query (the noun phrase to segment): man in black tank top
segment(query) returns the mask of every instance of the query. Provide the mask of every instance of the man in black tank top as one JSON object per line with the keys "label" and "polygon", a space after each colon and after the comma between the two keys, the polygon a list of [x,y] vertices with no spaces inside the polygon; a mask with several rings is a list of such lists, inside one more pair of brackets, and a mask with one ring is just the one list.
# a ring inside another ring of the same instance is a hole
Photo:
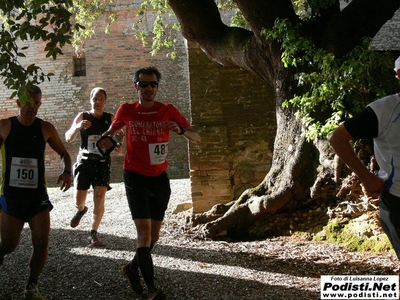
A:
{"label": "man in black tank top", "polygon": [[53,207],[48,197],[46,184],[44,159],[46,142],[59,155],[64,166],[63,173],[58,176],[57,184],[61,183],[61,188],[64,192],[71,187],[71,159],[61,140],[54,126],[50,123],[36,117],[41,101],[42,95],[39,87],[33,86],[30,92],[31,102],[23,103],[17,99],[19,110],[18,116],[0,120],[0,142],[3,166],[0,199],[0,268],[3,263],[4,256],[14,251],[19,243],[21,232],[26,222],[28,223],[31,231],[33,250],[29,266],[30,270],[28,282],[24,293],[26,299],[45,299],[38,290],[38,281],[47,260],[50,228],[50,211]]}
{"label": "man in black tank top", "polygon": [[[74,119],[70,128],[65,134],[66,141],[69,143],[73,142],[80,133],[81,142],[76,162],[73,167],[75,195],[75,199],[77,211],[71,220],[70,225],[74,228],[78,226],[82,217],[87,211],[86,200],[88,189],[92,186],[94,191],[93,196],[93,200],[94,204],[91,230],[88,240],[90,245],[95,247],[102,246],[98,236],[98,229],[104,213],[105,199],[106,191],[110,189],[110,175],[111,159],[109,155],[102,155],[96,147],[96,142],[109,127],[114,118],[114,114],[103,111],[106,103],[107,97],[106,91],[102,88],[96,87],[91,92],[90,96],[91,110],[87,112],[80,112]],[[121,150],[121,144],[118,145],[117,151]]]}

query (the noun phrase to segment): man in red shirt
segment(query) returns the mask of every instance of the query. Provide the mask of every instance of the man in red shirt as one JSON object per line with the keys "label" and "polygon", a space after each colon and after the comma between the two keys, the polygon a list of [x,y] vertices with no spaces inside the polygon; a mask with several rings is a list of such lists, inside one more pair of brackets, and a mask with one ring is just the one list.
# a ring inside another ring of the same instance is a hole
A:
{"label": "man in red shirt", "polygon": [[[144,293],[140,282],[139,269],[148,289],[148,299],[165,299],[165,295],[154,286],[154,268],[151,255],[151,251],[158,239],[162,223],[168,204],[171,192],[169,180],[166,171],[168,167],[167,157],[170,130],[196,143],[200,143],[201,139],[199,135],[181,113],[171,104],[162,103],[155,100],[161,75],[157,68],[147,67],[137,71],[134,76],[134,85],[139,97],[137,102],[121,104],[109,129],[104,135],[112,136],[126,126],[126,150],[124,162],[124,179],[127,197],[132,216],[137,230],[137,247],[135,256],[131,262],[121,268],[122,274],[128,279],[131,289],[140,296]],[[99,147],[107,148],[106,141],[104,145],[100,143]]]}

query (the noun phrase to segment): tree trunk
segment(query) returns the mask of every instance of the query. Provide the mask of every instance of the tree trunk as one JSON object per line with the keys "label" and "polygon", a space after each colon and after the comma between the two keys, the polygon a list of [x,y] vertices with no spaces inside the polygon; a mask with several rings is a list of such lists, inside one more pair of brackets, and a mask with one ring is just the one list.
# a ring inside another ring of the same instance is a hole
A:
{"label": "tree trunk", "polygon": [[258,187],[245,191],[223,216],[202,226],[202,234],[207,237],[212,238],[217,238],[223,236],[228,236],[235,239],[249,238],[248,233],[248,229],[249,225],[262,217],[267,218],[278,211],[297,208],[310,198],[311,187],[314,186],[319,177],[320,167],[319,159],[320,155],[318,148],[327,150],[326,141],[320,143],[320,147],[317,147],[312,143],[307,142],[301,135],[302,127],[301,123],[294,115],[293,111],[277,109],[277,132],[274,145],[274,150],[273,163],[271,169],[262,182]]}
{"label": "tree trunk", "polygon": [[275,89],[276,93],[277,127],[272,166],[262,183],[258,187],[245,191],[226,213],[210,222],[208,217],[201,231],[206,237],[215,238],[228,235],[235,238],[247,237],[249,225],[260,218],[267,218],[278,211],[297,208],[309,202],[310,198],[320,197],[322,192],[326,198],[335,193],[335,189],[324,188],[324,183],[335,180],[333,157],[326,141],[307,142],[302,135],[302,122],[296,119],[293,108],[282,108],[283,101],[291,98],[295,93],[300,95],[301,91],[293,91],[298,88],[293,75],[302,71],[285,68],[282,62],[282,41],[266,39],[262,34],[263,29],[270,30],[277,19],[288,19],[293,25],[304,23],[302,33],[306,35],[319,47],[324,49],[339,57],[344,55],[360,44],[364,37],[373,37],[387,20],[391,18],[399,6],[399,0],[354,0],[341,12],[338,0],[331,2],[329,9],[315,12],[316,23],[304,22],[295,14],[292,1],[288,0],[233,0],[240,9],[247,22],[248,29],[227,26],[223,23],[215,0],[169,0],[170,5],[177,17],[182,29],[182,33],[185,38],[195,43],[213,60],[223,65],[240,67],[253,72]]}

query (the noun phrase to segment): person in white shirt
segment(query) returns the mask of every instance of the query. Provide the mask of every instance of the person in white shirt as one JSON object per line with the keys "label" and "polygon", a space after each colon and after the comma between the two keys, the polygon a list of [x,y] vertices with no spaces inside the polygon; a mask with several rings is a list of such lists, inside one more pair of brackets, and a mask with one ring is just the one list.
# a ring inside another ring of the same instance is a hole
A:
{"label": "person in white shirt", "polygon": [[[396,93],[382,98],[371,103],[358,114],[352,118],[347,120],[335,130],[329,138],[329,141],[336,153],[359,178],[367,194],[380,193],[380,204],[379,219],[395,251],[398,258],[400,259],[400,93]],[[373,139],[374,149],[374,154],[380,169],[378,174],[371,173],[357,156],[352,147],[350,141],[359,139]],[[400,56],[395,62],[395,67],[396,77],[400,80]]]}

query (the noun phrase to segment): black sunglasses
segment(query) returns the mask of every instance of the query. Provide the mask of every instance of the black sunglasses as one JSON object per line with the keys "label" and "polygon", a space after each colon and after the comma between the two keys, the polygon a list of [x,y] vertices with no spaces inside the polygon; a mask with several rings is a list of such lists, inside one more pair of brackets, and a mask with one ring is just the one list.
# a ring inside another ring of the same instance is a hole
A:
{"label": "black sunglasses", "polygon": [[139,87],[143,88],[147,88],[149,85],[153,88],[156,88],[158,86],[158,82],[156,81],[138,81],[137,83]]}

